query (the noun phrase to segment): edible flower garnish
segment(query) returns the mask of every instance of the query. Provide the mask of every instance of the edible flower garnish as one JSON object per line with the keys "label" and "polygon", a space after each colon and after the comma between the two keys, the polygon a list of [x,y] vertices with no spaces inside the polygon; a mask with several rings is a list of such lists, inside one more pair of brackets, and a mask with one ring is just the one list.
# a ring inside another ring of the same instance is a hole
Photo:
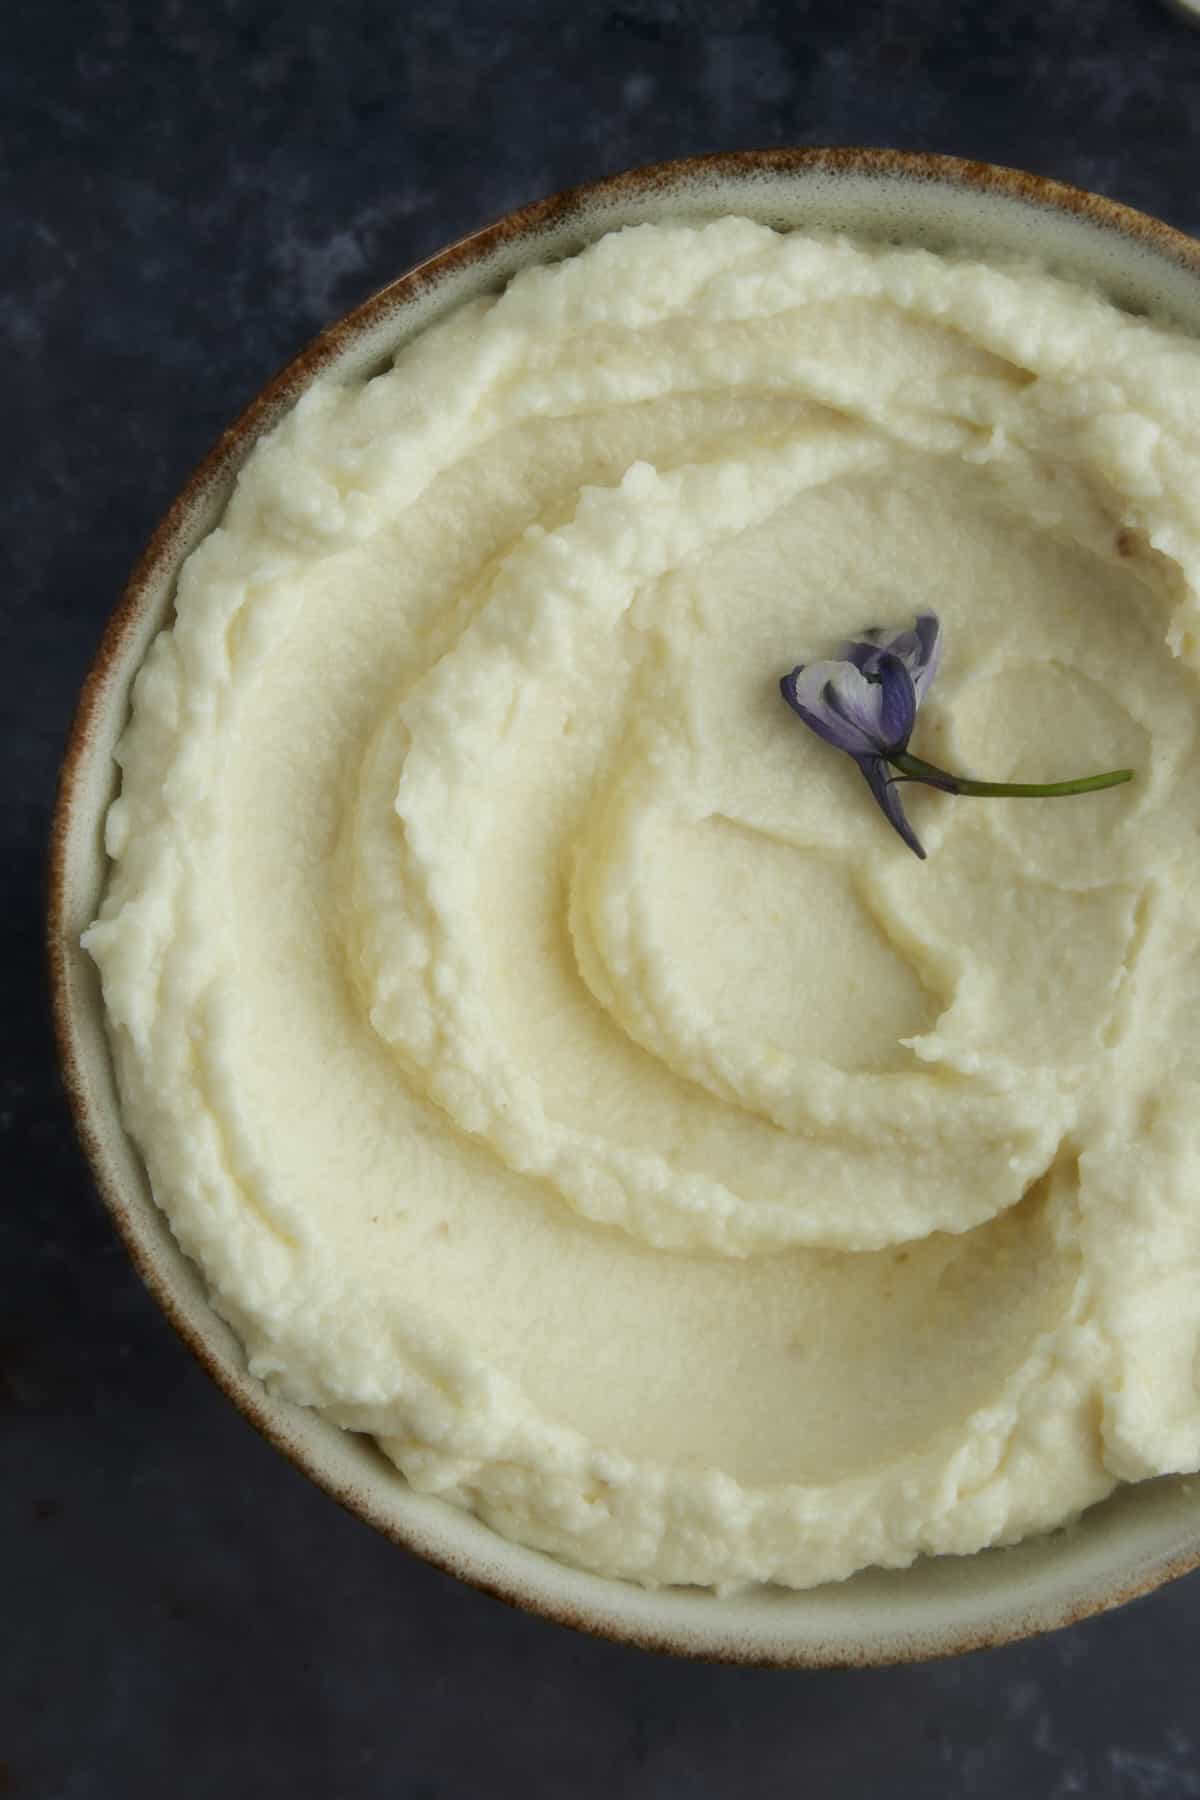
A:
{"label": "edible flower garnish", "polygon": [[907,752],[919,708],[934,679],[941,659],[942,630],[936,613],[916,614],[912,629],[871,627],[840,647],[831,659],[798,665],[779,683],[784,699],[815,735],[854,758],[881,810],[908,847],[922,860],[926,853],[905,815],[898,790],[901,781],[917,781],[956,795],[995,797],[1057,797],[1098,791],[1132,780],[1133,770],[1123,769],[1056,783],[1034,784],[980,781],[949,773]]}

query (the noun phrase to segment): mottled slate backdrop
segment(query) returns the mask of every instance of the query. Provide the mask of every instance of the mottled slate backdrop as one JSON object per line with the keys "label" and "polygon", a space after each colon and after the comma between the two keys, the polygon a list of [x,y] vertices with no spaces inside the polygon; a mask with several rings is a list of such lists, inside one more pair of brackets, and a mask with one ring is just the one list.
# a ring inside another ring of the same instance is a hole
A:
{"label": "mottled slate backdrop", "polygon": [[191,1362],[138,1286],[90,1190],[57,1091],[44,1015],[38,934],[43,844],[55,764],[75,688],[124,572],[164,503],[214,435],[311,331],[438,244],[543,191],[656,157],[743,144],[858,142],[955,151],[1068,177],[1200,231],[1200,33],[1152,0],[1014,0],[989,6],[898,0],[811,5],[801,0],[447,0],[425,6],[355,0],[8,0],[0,55],[4,367],[0,677],[6,789],[0,874],[4,1022],[0,1076],[0,1794],[66,1800],[327,1796],[356,1800],[497,1796],[698,1800],[739,1795],[1139,1799],[1200,1795],[1200,1577],[1052,1639],[922,1670],[787,1675],[678,1665],[565,1633],[467,1591],[374,1538],[263,1445]]}

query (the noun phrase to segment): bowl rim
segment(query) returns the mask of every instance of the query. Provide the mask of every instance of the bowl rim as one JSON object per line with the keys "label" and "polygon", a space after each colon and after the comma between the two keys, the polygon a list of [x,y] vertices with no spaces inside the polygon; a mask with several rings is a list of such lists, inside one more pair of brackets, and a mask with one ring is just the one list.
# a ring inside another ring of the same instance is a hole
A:
{"label": "bowl rim", "polygon": [[176,576],[180,541],[204,496],[235,473],[254,444],[321,371],[398,310],[506,247],[570,224],[609,204],[651,201],[722,178],[804,175],[853,176],[937,186],[1068,215],[1133,242],[1200,279],[1200,242],[1148,214],[1067,183],[1006,166],[931,153],[877,148],[815,146],[724,151],[657,162],[577,185],[520,207],[425,258],[319,332],[264,385],[194,468],[149,537],[110,615],[83,681],[60,763],[48,843],[46,937],[50,1007],[59,1068],[71,1118],[91,1176],[139,1276],[179,1337],[241,1414],[303,1473],[358,1518],[437,1568],[523,1611],[592,1635],[686,1658],[762,1667],[868,1667],[922,1661],[1018,1641],[1110,1610],[1200,1567],[1200,1527],[1190,1550],[1151,1561],[1129,1579],[1103,1582],[1065,1607],[1018,1615],[990,1626],[954,1627],[832,1656],[799,1641],[764,1652],[741,1643],[736,1633],[692,1634],[670,1627],[635,1628],[592,1610],[581,1600],[564,1602],[512,1578],[499,1578],[391,1517],[357,1486],[317,1467],[298,1437],[272,1415],[273,1397],[247,1373],[239,1380],[189,1316],[172,1279],[139,1235],[129,1199],[107,1165],[101,1127],[84,1077],[80,1014],[70,982],[69,860],[89,753],[107,698],[109,682],[158,580]]}

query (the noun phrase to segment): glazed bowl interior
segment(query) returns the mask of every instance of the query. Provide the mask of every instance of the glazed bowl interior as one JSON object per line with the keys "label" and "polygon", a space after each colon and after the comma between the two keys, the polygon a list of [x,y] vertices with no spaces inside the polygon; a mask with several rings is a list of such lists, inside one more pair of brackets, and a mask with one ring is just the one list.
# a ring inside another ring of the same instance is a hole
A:
{"label": "glazed bowl interior", "polygon": [[333,327],[272,384],[222,440],[159,527],[110,625],[83,695],[64,766],[52,846],[49,934],[53,995],[65,1081],[98,1184],[144,1278],[178,1330],[245,1414],[317,1482],[382,1531],[438,1565],[527,1608],[582,1628],[683,1654],[783,1665],[870,1664],[951,1653],[1048,1629],[1118,1603],[1200,1563],[1200,1480],[1164,1479],[1119,1492],[1070,1528],[1012,1548],[920,1562],[902,1572],[866,1572],[844,1583],[801,1593],[765,1588],[723,1597],[699,1590],[648,1590],[581,1572],[502,1538],[469,1514],[412,1490],[372,1443],[273,1397],[249,1375],[233,1333],[211,1309],[194,1266],[183,1257],[152,1198],[140,1157],[122,1128],[95,970],[79,948],[80,934],[95,914],[106,874],[102,821],[117,784],[113,750],[127,715],[131,682],[150,641],[170,616],[179,565],[217,520],[251,446],[321,372],[361,380],[381,368],[400,344],[467,298],[501,287],[519,268],[573,253],[607,230],[643,220],[696,220],[738,211],[767,224],[1038,260],[1077,280],[1098,285],[1121,306],[1170,319],[1200,336],[1200,247],[1155,222],[1104,201],[1008,171],[896,153],[801,151],[697,159],[628,175],[535,205],[434,258]]}

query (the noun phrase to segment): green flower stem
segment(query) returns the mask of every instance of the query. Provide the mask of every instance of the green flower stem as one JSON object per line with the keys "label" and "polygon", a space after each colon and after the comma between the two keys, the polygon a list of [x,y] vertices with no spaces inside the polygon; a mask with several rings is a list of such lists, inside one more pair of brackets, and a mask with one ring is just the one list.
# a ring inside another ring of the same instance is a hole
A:
{"label": "green flower stem", "polygon": [[1056,783],[1036,784],[980,781],[954,775],[905,752],[887,757],[888,762],[906,777],[958,795],[992,797],[1058,797],[1094,792],[1120,785],[1133,779],[1133,769],[1122,769]]}

